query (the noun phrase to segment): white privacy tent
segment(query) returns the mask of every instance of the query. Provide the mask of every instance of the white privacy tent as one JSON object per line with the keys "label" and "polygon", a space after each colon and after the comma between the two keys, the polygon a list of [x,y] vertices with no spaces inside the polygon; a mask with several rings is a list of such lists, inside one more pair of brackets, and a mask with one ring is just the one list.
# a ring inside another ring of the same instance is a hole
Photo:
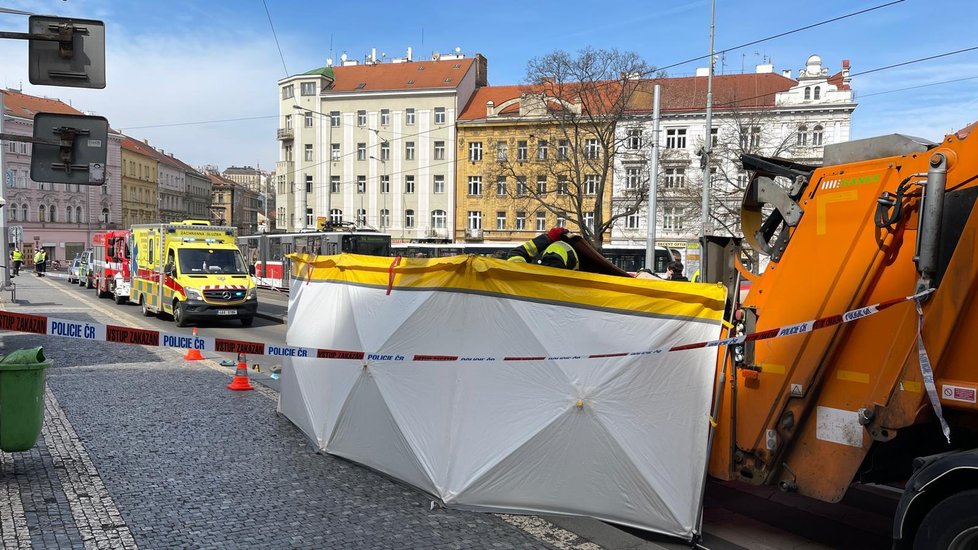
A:
{"label": "white privacy tent", "polygon": [[391,270],[391,258],[343,255],[297,258],[289,308],[288,344],[329,350],[341,359],[290,358],[283,367],[279,409],[326,452],[366,465],[422,489],[451,507],[499,512],[584,515],[689,539],[694,536],[701,504],[717,347],[658,354],[627,354],[717,338],[725,291],[716,286],[594,275],[478,257],[403,260]]}

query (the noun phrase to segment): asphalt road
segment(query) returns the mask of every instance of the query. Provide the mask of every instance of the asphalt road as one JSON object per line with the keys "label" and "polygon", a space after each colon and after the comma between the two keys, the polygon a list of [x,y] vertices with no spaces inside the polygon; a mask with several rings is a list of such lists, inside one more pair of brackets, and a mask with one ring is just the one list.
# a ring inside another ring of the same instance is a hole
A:
{"label": "asphalt road", "polygon": [[[895,502],[895,495],[880,491],[852,490],[842,504],[827,504],[780,492],[773,488],[754,488],[711,482],[707,489],[704,514],[704,538],[700,547],[714,550],[763,549],[788,548],[810,550],[829,548],[889,548],[889,517]],[[169,316],[144,317],[136,304],[117,305],[110,300],[98,299],[94,290],[84,289],[55,276],[48,280],[63,286],[64,295],[57,298],[72,297],[72,309],[94,308],[113,317],[117,324],[154,328],[170,332],[192,334],[193,327],[177,328]],[[628,549],[685,548],[689,546],[636,530],[620,529],[594,521],[563,518],[545,518],[572,533],[585,534],[595,542],[602,541],[604,547]],[[237,320],[202,322],[198,327],[198,335],[271,343],[285,343],[286,324],[266,318],[256,318],[253,327],[244,328]],[[277,391],[277,381],[268,379],[267,374],[276,361],[263,364],[257,381]],[[287,297],[283,295],[268,296],[266,291],[260,297],[275,303],[277,309],[287,305]],[[251,358],[251,363],[268,360],[272,358]],[[229,354],[222,354],[226,358],[234,358]]]}

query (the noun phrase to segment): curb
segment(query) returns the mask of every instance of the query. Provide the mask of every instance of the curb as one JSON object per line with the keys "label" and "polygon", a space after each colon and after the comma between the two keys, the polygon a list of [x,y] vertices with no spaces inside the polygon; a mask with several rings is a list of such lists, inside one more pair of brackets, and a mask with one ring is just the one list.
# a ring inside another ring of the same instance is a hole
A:
{"label": "curb", "polygon": [[273,321],[284,325],[287,321],[287,317],[282,317],[278,315],[264,313],[259,310],[255,312],[255,317],[261,318],[267,320]]}

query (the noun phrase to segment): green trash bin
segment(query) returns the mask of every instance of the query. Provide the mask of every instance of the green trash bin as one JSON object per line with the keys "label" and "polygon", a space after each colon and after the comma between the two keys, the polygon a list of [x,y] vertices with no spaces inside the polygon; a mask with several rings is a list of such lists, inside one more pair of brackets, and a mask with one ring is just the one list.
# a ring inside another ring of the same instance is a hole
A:
{"label": "green trash bin", "polygon": [[35,445],[42,428],[44,412],[45,369],[51,365],[46,360],[41,347],[18,350],[0,358],[0,450],[7,452],[27,451]]}

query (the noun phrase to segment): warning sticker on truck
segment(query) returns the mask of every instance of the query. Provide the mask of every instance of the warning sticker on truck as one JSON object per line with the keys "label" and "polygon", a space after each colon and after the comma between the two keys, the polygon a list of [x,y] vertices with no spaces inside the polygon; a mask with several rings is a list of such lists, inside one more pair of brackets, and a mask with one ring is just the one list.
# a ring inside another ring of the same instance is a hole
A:
{"label": "warning sticker on truck", "polygon": [[978,399],[978,391],[974,388],[958,386],[943,384],[941,395],[944,400],[956,401],[972,403],[976,403],[976,399]]}

